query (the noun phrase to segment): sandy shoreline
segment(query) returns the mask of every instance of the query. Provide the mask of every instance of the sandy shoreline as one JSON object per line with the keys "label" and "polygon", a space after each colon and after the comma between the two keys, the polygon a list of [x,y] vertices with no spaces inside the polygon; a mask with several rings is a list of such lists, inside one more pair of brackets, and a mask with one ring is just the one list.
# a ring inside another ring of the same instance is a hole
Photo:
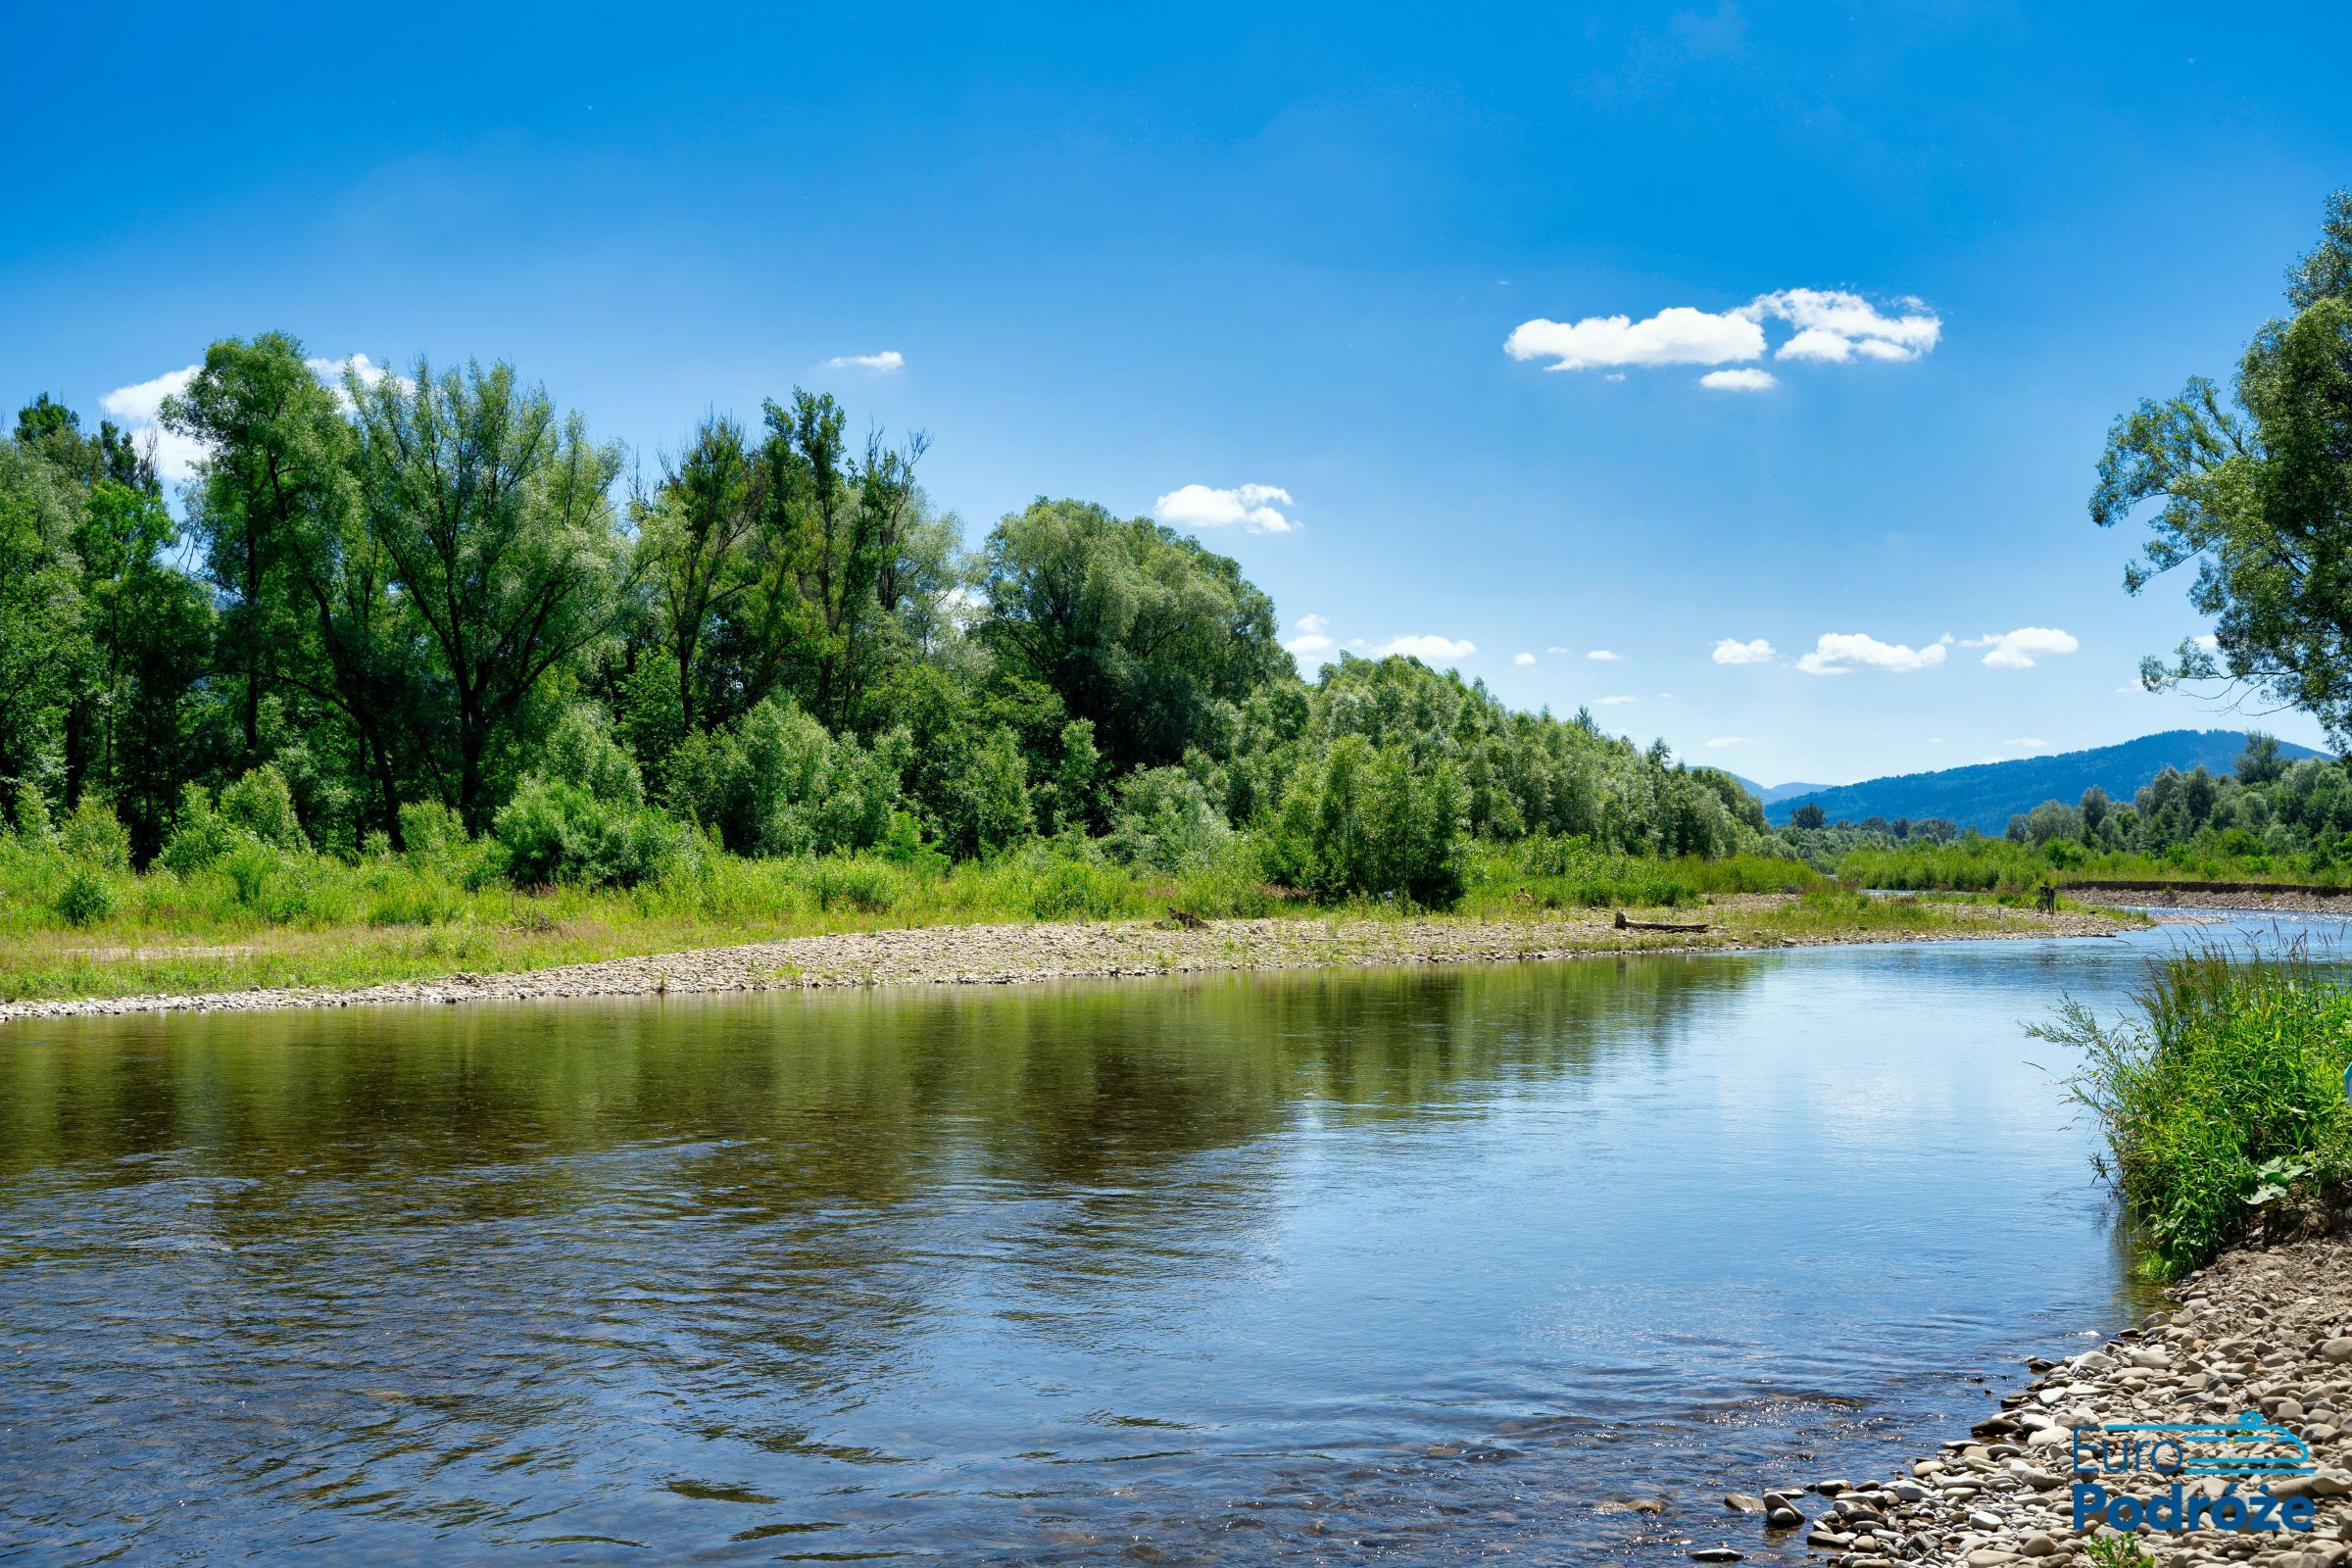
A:
{"label": "sandy shoreline", "polygon": [[2066,911],[2049,918],[1989,905],[1936,905],[1956,919],[1952,926],[1921,931],[1845,930],[1820,934],[1778,932],[1773,917],[1792,901],[1775,894],[1718,900],[1698,915],[1714,927],[1703,935],[1617,931],[1609,911],[1533,911],[1525,918],[1487,920],[1268,919],[1214,921],[1193,930],[1145,922],[943,926],[824,935],[497,974],[464,974],[348,988],[308,988],[0,1003],[0,1021],[151,1012],[231,1012],[289,1008],[933,984],[999,984],[1226,971],[1537,960],[1624,954],[1748,951],[1800,946],[2113,934],[2126,923],[2098,914]]}

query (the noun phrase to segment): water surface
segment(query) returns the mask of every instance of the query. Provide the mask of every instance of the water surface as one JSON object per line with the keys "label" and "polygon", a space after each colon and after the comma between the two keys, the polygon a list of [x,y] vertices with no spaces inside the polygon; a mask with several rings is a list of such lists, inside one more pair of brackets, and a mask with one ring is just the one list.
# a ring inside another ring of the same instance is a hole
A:
{"label": "water surface", "polygon": [[2049,1049],[2022,1033],[2067,991],[2112,1004],[2180,927],[2119,941],[2016,942],[1020,988],[53,1021],[0,1027],[0,1561],[645,1562],[883,1559],[1087,1564],[1681,1560],[1692,1541],[1763,1542],[1719,1507],[1723,1491],[1883,1468],[1980,1415],[2025,1355],[2124,1325],[2136,1310],[2125,1251]]}

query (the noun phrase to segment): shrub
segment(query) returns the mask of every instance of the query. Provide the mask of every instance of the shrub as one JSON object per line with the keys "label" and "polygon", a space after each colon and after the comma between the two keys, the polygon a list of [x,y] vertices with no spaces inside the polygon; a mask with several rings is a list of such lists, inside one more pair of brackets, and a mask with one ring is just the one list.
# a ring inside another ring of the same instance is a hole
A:
{"label": "shrub", "polygon": [[1458,778],[1449,760],[1419,768],[1403,747],[1376,748],[1359,735],[1347,735],[1331,744],[1319,774],[1296,784],[1265,839],[1266,865],[1279,881],[1331,897],[1365,895],[1405,899],[1426,908],[1451,908],[1464,889],[1467,850]]}
{"label": "shrub", "polygon": [[657,811],[600,798],[585,786],[533,774],[496,815],[493,834],[503,850],[508,876],[523,885],[574,884],[631,886],[660,875],[668,863],[691,853],[691,834]]}
{"label": "shrub", "polygon": [[238,835],[215,808],[211,798],[201,786],[191,783],[183,786],[177,822],[159,856],[161,863],[183,877],[214,865],[237,846]]}
{"label": "shrub", "polygon": [[29,846],[45,849],[54,845],[56,835],[46,798],[40,787],[29,780],[21,780],[17,786],[14,805],[14,830],[20,841]]}
{"label": "shrub", "polygon": [[125,869],[129,861],[129,837],[109,803],[94,794],[85,794],[69,819],[60,839],[67,854],[93,866],[111,870]]}
{"label": "shrub", "polygon": [[863,749],[853,736],[834,736],[788,699],[763,701],[730,730],[692,735],[680,745],[670,764],[668,798],[676,810],[719,835],[722,843],[738,854],[768,856],[869,850],[885,840],[899,800],[898,769],[880,751]]}
{"label": "shrub", "polygon": [[117,902],[109,879],[89,865],[77,865],[73,869],[55,903],[56,911],[70,926],[84,927],[102,922],[113,913]]}
{"label": "shrub", "polygon": [[273,764],[250,770],[220,791],[218,809],[220,819],[232,829],[243,832],[263,844],[293,853],[306,853],[310,846],[297,815],[293,794],[286,779]]}
{"label": "shrub", "polygon": [[2318,978],[2297,956],[2262,961],[2210,951],[2164,963],[2134,1001],[2135,1018],[2107,1027],[2076,1002],[2036,1033],[2082,1049],[2086,1061],[2072,1082],[2073,1092],[2104,1121],[2111,1155],[2106,1165],[2145,1242],[2151,1273],[2170,1278],[2199,1266],[2254,1228],[2290,1197],[2329,1198],[2352,1176],[2352,1107],[2345,1102],[2345,1070],[2352,1057],[2352,994]]}
{"label": "shrub", "polygon": [[1200,784],[1179,767],[1161,767],[1137,772],[1119,781],[1107,846],[1111,854],[1125,863],[1170,872],[1183,871],[1210,864],[1223,853],[1233,832]]}

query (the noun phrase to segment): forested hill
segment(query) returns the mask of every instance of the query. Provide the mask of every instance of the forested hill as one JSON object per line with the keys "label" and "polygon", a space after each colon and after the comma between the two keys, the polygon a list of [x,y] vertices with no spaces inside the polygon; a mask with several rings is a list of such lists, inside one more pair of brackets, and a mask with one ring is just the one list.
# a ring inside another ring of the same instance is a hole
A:
{"label": "forested hill", "polygon": [[[1914,774],[1884,777],[1772,802],[1767,813],[1774,824],[1786,823],[1801,805],[1818,805],[1831,821],[1938,817],[1989,834],[2003,833],[2012,814],[2027,812],[2046,800],[2073,804],[2093,785],[2124,802],[2167,766],[2185,772],[2201,765],[2216,775],[2230,773],[2247,736],[2235,730],[2172,730],[2108,747]],[[2280,756],[2298,760],[2323,754],[2281,741]]]}

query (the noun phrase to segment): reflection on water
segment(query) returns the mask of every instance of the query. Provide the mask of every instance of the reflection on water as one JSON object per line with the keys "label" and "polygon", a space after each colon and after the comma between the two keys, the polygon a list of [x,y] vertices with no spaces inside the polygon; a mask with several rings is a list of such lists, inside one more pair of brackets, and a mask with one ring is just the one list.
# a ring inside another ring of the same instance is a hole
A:
{"label": "reflection on water", "polygon": [[[0,1560],[674,1561],[938,1557],[959,1562],[1460,1562],[1498,1548],[1535,1563],[1681,1557],[1690,1539],[1759,1541],[1722,1516],[1721,1492],[1884,1464],[1930,1423],[1977,1413],[2025,1350],[2116,1325],[2131,1311],[2124,1259],[2079,1126],[2020,1027],[2065,991],[2117,997],[2161,934],[2125,943],[2011,944],[900,995],[750,998],[16,1024],[0,1044]],[[1610,1506],[1659,1496],[1662,1516]]]}

